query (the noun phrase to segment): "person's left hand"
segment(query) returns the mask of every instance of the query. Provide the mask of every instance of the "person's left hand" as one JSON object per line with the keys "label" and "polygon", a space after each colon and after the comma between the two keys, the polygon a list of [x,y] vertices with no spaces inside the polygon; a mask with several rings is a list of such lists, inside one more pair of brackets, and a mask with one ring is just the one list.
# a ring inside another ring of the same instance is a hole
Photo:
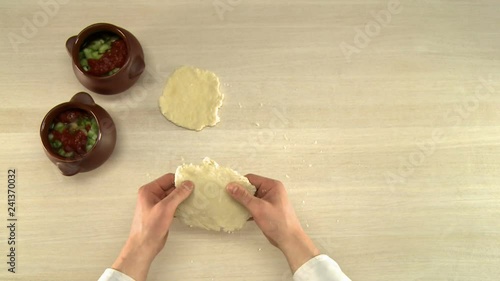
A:
{"label": "person's left hand", "polygon": [[111,267],[128,275],[137,281],[142,281],[146,280],[150,265],[155,257],[164,247],[176,208],[182,202],[190,195],[194,187],[193,183],[189,181],[183,182],[182,185],[176,188],[174,184],[174,174],[169,173],[143,186],[139,189],[137,203],[129,237],[119,256]]}

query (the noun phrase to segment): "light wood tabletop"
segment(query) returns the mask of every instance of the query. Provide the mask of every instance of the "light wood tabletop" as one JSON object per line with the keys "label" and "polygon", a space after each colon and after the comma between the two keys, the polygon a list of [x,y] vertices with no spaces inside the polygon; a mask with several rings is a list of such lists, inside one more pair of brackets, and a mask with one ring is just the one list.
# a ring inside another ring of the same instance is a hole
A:
{"label": "light wood tabletop", "polygon": [[[353,280],[498,280],[500,273],[500,35],[500,1],[396,1],[374,0],[344,1],[271,1],[217,0],[133,1],[19,0],[0,3],[0,124],[1,191],[0,196],[0,280],[46,281],[63,280],[97,280],[106,267],[111,266],[128,235],[138,188],[185,162],[200,163],[205,155],[244,174],[253,173],[282,180],[303,226],[321,251],[331,256]],[[155,260],[147,280],[292,280],[290,271],[280,251],[270,245],[253,222],[248,222],[242,231],[229,234],[190,228],[175,220],[165,248]],[[65,178],[44,154],[39,134],[41,120],[53,106],[65,102],[79,91],[87,91],[114,119],[118,134],[116,148],[109,160],[96,170]],[[114,96],[99,95],[84,88],[76,79],[65,46],[66,39],[96,22],[109,22],[131,31],[141,43],[145,54],[146,70],[133,88]],[[221,122],[198,133],[178,127],[162,117],[157,103],[170,72],[185,64],[212,71],[218,75],[225,98],[220,112]],[[15,230],[9,229],[8,169],[15,169]],[[9,271],[10,239],[15,234],[15,274]]]}

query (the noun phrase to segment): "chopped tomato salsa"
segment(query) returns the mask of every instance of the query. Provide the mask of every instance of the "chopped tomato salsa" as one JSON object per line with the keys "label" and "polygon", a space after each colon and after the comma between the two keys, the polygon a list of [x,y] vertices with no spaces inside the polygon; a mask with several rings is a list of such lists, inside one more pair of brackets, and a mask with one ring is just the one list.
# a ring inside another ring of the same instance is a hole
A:
{"label": "chopped tomato salsa", "polygon": [[48,136],[49,141],[54,152],[65,158],[73,158],[84,155],[93,148],[97,140],[98,132],[98,127],[95,118],[90,114],[84,111],[76,109],[72,109],[60,113],[53,121],[50,128]]}
{"label": "chopped tomato salsa", "polygon": [[120,39],[113,42],[110,49],[102,55],[101,59],[88,59],[88,64],[90,68],[88,73],[98,76],[102,76],[113,71],[114,69],[123,67],[126,61],[127,57],[127,48],[125,42]]}
{"label": "chopped tomato salsa", "polygon": [[127,59],[127,47],[125,41],[115,34],[111,33],[100,33],[90,39],[84,43],[80,51],[79,56],[80,63],[84,71],[92,75],[99,76],[107,76],[112,75],[119,71],[125,64]]}

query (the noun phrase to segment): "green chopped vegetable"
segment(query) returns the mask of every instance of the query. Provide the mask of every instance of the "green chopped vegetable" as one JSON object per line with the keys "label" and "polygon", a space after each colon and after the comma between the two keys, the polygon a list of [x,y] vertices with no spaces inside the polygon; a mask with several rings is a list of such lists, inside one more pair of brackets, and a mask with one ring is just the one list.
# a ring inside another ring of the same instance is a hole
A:
{"label": "green chopped vegetable", "polygon": [[102,54],[108,50],[112,48],[111,47],[109,44],[104,44],[100,46],[99,50],[98,50],[100,54]]}
{"label": "green chopped vegetable", "polygon": [[61,141],[57,140],[53,140],[55,141],[51,142],[51,146],[54,148],[60,148],[62,145]]}
{"label": "green chopped vegetable", "polygon": [[108,73],[108,75],[112,75],[116,73],[121,69],[119,68],[114,68],[113,70]]}
{"label": "green chopped vegetable", "polygon": [[69,110],[59,114],[51,123],[47,136],[49,143],[53,150],[53,152],[64,158],[73,158],[83,155],[92,149],[96,145],[99,134],[99,130],[97,122],[93,116],[87,112],[76,110]]}
{"label": "green chopped vegetable", "polygon": [[[83,44],[79,53],[79,60],[80,64],[84,71],[89,71],[92,69],[87,61],[91,59],[95,60],[99,60],[105,53],[111,50],[111,46],[113,42],[121,38],[115,34],[105,33],[100,33],[97,38],[91,40]],[[118,72],[119,68],[108,72],[107,75],[112,75]]]}
{"label": "green chopped vegetable", "polygon": [[89,48],[95,51],[99,50],[99,49],[103,42],[100,41],[102,40],[95,40],[90,43]]}
{"label": "green chopped vegetable", "polygon": [[62,133],[63,130],[65,126],[63,123],[59,122],[55,125],[54,129],[59,132]]}
{"label": "green chopped vegetable", "polygon": [[100,59],[101,55],[98,51],[93,51],[92,54],[92,58],[95,59]]}
{"label": "green chopped vegetable", "polygon": [[82,52],[84,53],[84,57],[87,59],[91,59],[93,58],[92,53],[92,49],[88,48],[84,48]]}
{"label": "green chopped vegetable", "polygon": [[86,144],[86,150],[87,152],[91,150],[92,149],[94,145],[92,145],[88,144],[87,146]]}

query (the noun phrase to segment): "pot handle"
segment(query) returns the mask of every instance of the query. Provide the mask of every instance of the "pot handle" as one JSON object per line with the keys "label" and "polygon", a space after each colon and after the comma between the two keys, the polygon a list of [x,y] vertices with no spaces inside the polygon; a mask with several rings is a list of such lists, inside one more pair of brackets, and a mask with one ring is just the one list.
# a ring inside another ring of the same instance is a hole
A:
{"label": "pot handle", "polygon": [[74,44],[77,38],[76,34],[75,36],[73,36],[67,39],[66,44],[66,48],[70,57],[72,56],[72,52]]}
{"label": "pot handle", "polygon": [[137,56],[133,59],[129,72],[129,78],[132,79],[133,79],[141,75],[145,68],[145,63],[143,57],[139,56]]}
{"label": "pot handle", "polygon": [[59,162],[56,164],[58,168],[64,176],[72,176],[76,174],[80,171],[80,166],[75,164],[63,163]]}
{"label": "pot handle", "polygon": [[76,94],[71,98],[70,102],[76,102],[91,106],[95,105],[95,103],[93,99],[88,93],[84,92],[80,92]]}

